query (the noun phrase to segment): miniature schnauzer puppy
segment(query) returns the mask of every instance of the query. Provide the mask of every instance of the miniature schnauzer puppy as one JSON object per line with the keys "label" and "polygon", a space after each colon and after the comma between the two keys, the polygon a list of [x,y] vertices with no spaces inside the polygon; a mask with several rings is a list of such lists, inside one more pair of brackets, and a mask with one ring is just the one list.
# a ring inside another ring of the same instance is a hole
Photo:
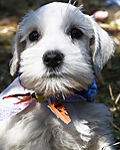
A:
{"label": "miniature schnauzer puppy", "polygon": [[[14,98],[18,100],[21,98],[15,97],[18,93],[23,94],[26,100],[25,92],[30,92],[30,104],[26,108],[6,119],[2,119],[0,123],[1,132],[0,133],[0,150],[77,150],[100,150],[104,149],[109,150],[114,150],[114,147],[111,146],[114,142],[110,126],[111,120],[110,113],[107,107],[102,104],[95,103],[95,98],[97,91],[97,87],[95,83],[95,76],[99,76],[100,73],[103,67],[114,52],[114,44],[112,40],[108,35],[94,20],[92,16],[86,15],[81,12],[81,7],[76,7],[69,3],[53,2],[42,7],[35,11],[30,11],[23,19],[16,34],[12,45],[13,55],[10,71],[11,75],[14,75],[18,69],[18,76],[8,88],[2,92],[0,96],[1,110],[7,107],[7,113],[8,115],[9,105]],[[13,94],[17,94],[12,96],[13,97],[3,108],[3,104],[5,101],[5,96],[11,95]],[[4,114],[3,118],[4,118],[6,111],[0,115]]]}

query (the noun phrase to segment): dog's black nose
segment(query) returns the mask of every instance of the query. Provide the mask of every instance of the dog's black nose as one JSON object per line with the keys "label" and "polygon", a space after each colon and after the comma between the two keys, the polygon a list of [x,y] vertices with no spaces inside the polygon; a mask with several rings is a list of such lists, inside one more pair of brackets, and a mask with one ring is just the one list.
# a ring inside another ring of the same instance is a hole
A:
{"label": "dog's black nose", "polygon": [[58,51],[50,51],[46,52],[43,56],[43,62],[46,66],[51,68],[55,68],[59,66],[63,63],[64,56],[63,53],[62,53]]}

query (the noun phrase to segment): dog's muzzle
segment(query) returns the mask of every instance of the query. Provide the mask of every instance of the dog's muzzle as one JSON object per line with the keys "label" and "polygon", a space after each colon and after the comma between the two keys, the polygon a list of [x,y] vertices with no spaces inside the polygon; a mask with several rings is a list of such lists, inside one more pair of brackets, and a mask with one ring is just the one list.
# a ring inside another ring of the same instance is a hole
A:
{"label": "dog's muzzle", "polygon": [[63,62],[64,58],[64,54],[59,51],[47,51],[43,56],[43,62],[45,66],[51,69],[54,69],[61,66]]}

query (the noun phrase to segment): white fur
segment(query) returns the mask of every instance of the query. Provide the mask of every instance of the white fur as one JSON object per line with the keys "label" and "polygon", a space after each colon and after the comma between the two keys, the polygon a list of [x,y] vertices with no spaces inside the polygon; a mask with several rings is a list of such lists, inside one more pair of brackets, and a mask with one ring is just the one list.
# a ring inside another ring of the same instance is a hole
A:
{"label": "white fur", "polygon": [[[2,137],[0,141],[0,149],[2,150],[6,149],[13,150],[23,149],[28,150],[34,150],[32,149],[41,150],[67,150],[65,149],[72,150],[81,150],[85,149],[90,150],[101,150],[103,146],[107,146],[112,142],[111,139],[110,129],[109,128],[110,118],[108,117],[109,113],[108,109],[103,105],[101,104],[95,104],[87,102],[79,102],[67,103],[63,103],[72,119],[72,123],[68,125],[66,125],[58,119],[57,119],[55,115],[51,113],[51,111],[46,107],[47,103],[41,103],[34,101],[33,101],[28,108],[21,113],[11,118],[6,121],[6,126],[4,120],[0,125],[1,130],[2,128],[2,132],[0,132],[0,137]],[[109,147],[105,148],[108,150],[112,150],[113,149]],[[104,134],[108,133],[108,135],[104,135]],[[4,129],[5,126],[6,128]],[[7,133],[6,131],[7,128]],[[101,137],[102,134],[103,136]]]}
{"label": "white fur", "polygon": [[[59,3],[51,3],[44,6],[35,11],[30,11],[25,17],[21,23],[14,39],[13,46],[13,58],[11,62],[11,74],[14,75],[20,63],[20,72],[21,74],[20,79],[23,85],[29,89],[34,90],[46,96],[53,96],[61,94],[64,96],[71,94],[73,89],[79,90],[83,89],[87,89],[87,85],[92,82],[93,75],[95,70],[96,75],[99,75],[102,68],[114,52],[114,45],[111,39],[106,32],[99,27],[92,17],[84,14],[77,8],[71,4]],[[113,148],[108,145],[114,142],[111,134],[110,123],[111,122],[110,113],[105,105],[86,102],[64,102],[63,104],[67,110],[72,120],[70,124],[66,125],[55,116],[47,107],[47,102],[39,102],[35,99],[33,99],[32,103],[22,112],[0,123],[1,132],[0,133],[0,150],[66,150],[101,150],[105,145],[107,150],[113,150]],[[48,51],[54,51],[59,50],[64,56],[64,61],[61,67],[53,73],[57,75],[51,78],[51,73],[47,67],[43,64],[43,55]],[[80,39],[72,39],[70,35],[71,28],[76,28],[82,31],[83,35]],[[40,35],[39,41],[34,42],[29,41],[29,34],[33,31],[37,31]]]}

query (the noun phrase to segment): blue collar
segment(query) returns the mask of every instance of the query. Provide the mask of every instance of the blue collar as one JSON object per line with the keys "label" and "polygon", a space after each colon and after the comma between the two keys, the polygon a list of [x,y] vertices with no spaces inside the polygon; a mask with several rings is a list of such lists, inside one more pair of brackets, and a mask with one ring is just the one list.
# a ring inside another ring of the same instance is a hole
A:
{"label": "blue collar", "polygon": [[[1,115],[0,117],[0,121],[1,121],[10,117],[15,114],[20,112],[28,106],[30,102],[28,102],[24,104],[24,98],[28,100],[29,98],[30,100],[32,96],[40,101],[48,101],[48,106],[53,112],[56,116],[62,120],[61,115],[57,115],[60,113],[58,109],[57,111],[55,107],[53,108],[52,109],[53,104],[59,103],[59,101],[62,102],[71,102],[84,101],[95,102],[95,98],[97,93],[97,88],[94,78],[93,81],[92,85],[89,86],[87,90],[78,91],[74,91],[74,94],[66,97],[64,100],[62,96],[58,97],[60,98],[43,97],[43,95],[41,94],[36,93],[36,92],[31,90],[31,93],[23,94],[19,94],[19,93],[12,95],[6,95],[6,96],[2,98],[4,99],[0,101],[0,105],[2,106],[0,110],[0,113],[4,115]],[[5,98],[12,98],[10,97],[15,97],[19,99],[22,103],[9,102],[5,100],[7,99]],[[66,121],[64,118],[63,123],[64,121],[67,125],[71,120],[69,116],[66,116],[68,120]],[[60,104],[56,107],[60,106],[59,108],[63,108],[64,109],[61,109],[65,111],[65,115],[66,113],[68,114],[65,109],[63,105],[61,104]],[[23,99],[21,98],[20,100],[19,97],[23,97]],[[56,113],[54,112],[56,111],[58,112]],[[55,111],[53,111],[54,109]]]}
{"label": "blue collar", "polygon": [[97,93],[97,86],[95,81],[93,78],[93,82],[92,85],[89,86],[87,90],[77,91],[75,90],[73,95],[70,95],[64,98],[61,96],[57,97],[59,98],[47,97],[43,97],[43,95],[39,93],[32,91],[32,97],[33,97],[39,100],[40,101],[54,101],[58,100],[62,102],[62,101],[66,102],[70,102],[83,101],[95,102],[95,100]]}

